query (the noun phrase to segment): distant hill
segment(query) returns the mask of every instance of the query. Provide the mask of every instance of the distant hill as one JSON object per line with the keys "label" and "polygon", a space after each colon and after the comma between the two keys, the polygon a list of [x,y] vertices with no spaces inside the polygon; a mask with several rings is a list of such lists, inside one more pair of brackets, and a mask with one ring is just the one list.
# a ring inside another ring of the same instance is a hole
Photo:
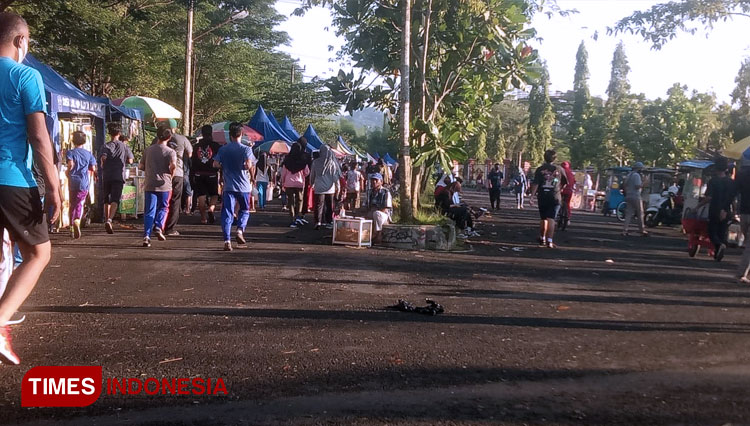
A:
{"label": "distant hill", "polygon": [[352,115],[347,114],[343,115],[336,115],[331,117],[336,121],[337,124],[342,120],[350,121],[358,131],[363,130],[381,129],[383,125],[384,113],[374,108],[366,108],[360,111],[357,111]]}

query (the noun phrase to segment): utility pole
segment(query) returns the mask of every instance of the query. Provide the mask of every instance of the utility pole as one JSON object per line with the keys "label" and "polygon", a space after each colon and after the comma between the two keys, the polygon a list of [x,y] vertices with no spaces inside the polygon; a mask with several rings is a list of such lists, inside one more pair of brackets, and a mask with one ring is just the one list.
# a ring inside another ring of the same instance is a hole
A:
{"label": "utility pole", "polygon": [[188,0],[187,20],[186,49],[185,57],[184,96],[183,123],[183,134],[188,135],[192,132],[190,120],[191,116],[191,97],[192,75],[193,40],[193,26],[194,4],[194,0]]}
{"label": "utility pole", "polygon": [[400,215],[402,220],[408,220],[413,218],[414,214],[412,207],[412,197],[417,195],[412,193],[412,176],[410,152],[410,60],[411,38],[411,0],[402,0],[402,19],[403,23],[402,34],[401,70],[400,117],[401,126],[400,130],[401,147],[401,155],[399,159],[400,188],[399,192],[400,202]]}
{"label": "utility pole", "polygon": [[293,63],[291,66],[291,84],[294,84],[295,76],[295,67]]}

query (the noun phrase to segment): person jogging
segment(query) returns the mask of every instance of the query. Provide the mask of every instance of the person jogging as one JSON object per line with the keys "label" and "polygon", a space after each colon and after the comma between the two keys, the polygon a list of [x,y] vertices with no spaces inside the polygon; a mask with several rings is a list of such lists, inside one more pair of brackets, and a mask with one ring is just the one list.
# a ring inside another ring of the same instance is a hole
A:
{"label": "person jogging", "polygon": [[220,148],[214,159],[215,165],[221,168],[224,183],[223,187],[221,216],[224,241],[224,250],[232,252],[231,229],[235,219],[234,214],[235,206],[239,207],[236,223],[237,224],[236,237],[237,243],[241,246],[246,246],[246,241],[244,237],[244,231],[248,223],[250,215],[250,198],[256,160],[251,148],[240,143],[243,124],[234,121],[229,127],[230,142]]}
{"label": "person jogging", "polygon": [[[1,12],[0,17],[0,112],[0,206],[0,236],[6,229],[11,238],[19,247],[24,261],[11,273],[4,292],[0,298],[0,359],[11,364],[20,364],[20,357],[13,351],[8,321],[30,294],[50,259],[51,251],[47,224],[44,218],[44,211],[48,211],[50,222],[57,221],[61,205],[57,172],[53,163],[54,152],[45,121],[46,103],[42,78],[39,72],[30,67],[21,64],[29,49],[30,37],[28,25],[21,16],[10,12]],[[40,170],[46,185],[45,207],[43,207],[35,179],[32,173],[32,162]]]}
{"label": "person jogging", "polygon": [[120,140],[121,132],[121,126],[117,123],[109,123],[107,127],[111,140],[104,144],[100,152],[100,158],[102,182],[102,198],[104,202],[105,229],[108,234],[113,234],[114,232],[112,221],[117,211],[121,198],[125,180],[125,169],[127,165],[132,163],[134,158],[132,151],[124,142]]}

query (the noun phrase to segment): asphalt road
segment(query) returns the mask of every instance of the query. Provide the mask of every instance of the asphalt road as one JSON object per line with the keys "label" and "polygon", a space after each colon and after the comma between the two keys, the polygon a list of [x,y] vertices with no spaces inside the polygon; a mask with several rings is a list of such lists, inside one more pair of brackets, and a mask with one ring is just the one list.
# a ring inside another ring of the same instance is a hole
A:
{"label": "asphalt road", "polygon": [[[740,250],[731,249],[722,264],[702,254],[692,260],[686,254],[686,239],[676,228],[657,228],[649,238],[620,236],[618,222],[595,214],[576,213],[570,229],[558,235],[556,250],[535,247],[537,212],[510,210],[510,199],[504,199],[505,209],[477,226],[483,235],[470,241],[470,251],[449,253],[350,248],[330,245],[330,232],[287,228],[287,219],[277,206],[252,216],[248,249],[223,252],[219,226],[200,226],[196,216],[181,219],[180,236],[141,249],[139,225],[120,226],[112,237],[99,228],[87,228],[81,241],[55,234],[53,259],[23,310],[28,320],[12,329],[22,366],[0,365],[0,424],[282,425],[625,424],[750,424],[750,318],[750,290],[732,280]],[[102,365],[104,378],[189,377],[224,378],[229,395],[104,395],[88,408],[20,408],[20,384],[25,371],[37,365]],[[430,317],[387,310],[401,298],[420,304],[429,297],[446,306],[446,314]],[[489,203],[471,192],[468,198],[480,205]]]}

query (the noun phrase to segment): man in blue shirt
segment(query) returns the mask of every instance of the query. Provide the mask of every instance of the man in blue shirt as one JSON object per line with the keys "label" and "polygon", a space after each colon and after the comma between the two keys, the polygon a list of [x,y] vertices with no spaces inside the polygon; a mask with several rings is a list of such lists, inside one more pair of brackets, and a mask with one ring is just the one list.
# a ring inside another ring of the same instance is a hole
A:
{"label": "man in blue shirt", "polygon": [[[57,220],[60,210],[59,180],[53,162],[53,150],[45,122],[46,108],[43,81],[38,71],[21,64],[29,49],[29,29],[24,19],[15,13],[3,12],[0,16],[0,231],[7,229],[11,238],[20,248],[24,261],[11,275],[5,291],[0,299],[0,359],[13,364],[19,364],[20,360],[11,347],[10,334],[7,323],[12,316],[32,291],[51,256],[51,246],[43,211],[48,211],[51,222]],[[32,161],[39,167],[46,184],[45,208],[43,209],[37,185],[32,174]]]}
{"label": "man in blue shirt", "polygon": [[221,216],[222,220],[222,228],[224,239],[224,250],[231,251],[232,247],[230,234],[234,218],[235,205],[239,205],[236,236],[237,243],[242,246],[247,245],[243,234],[249,220],[250,200],[254,173],[253,169],[256,161],[251,148],[240,143],[242,132],[242,123],[232,122],[229,128],[230,142],[220,148],[214,157],[215,167],[221,167],[223,179],[222,210]]}

